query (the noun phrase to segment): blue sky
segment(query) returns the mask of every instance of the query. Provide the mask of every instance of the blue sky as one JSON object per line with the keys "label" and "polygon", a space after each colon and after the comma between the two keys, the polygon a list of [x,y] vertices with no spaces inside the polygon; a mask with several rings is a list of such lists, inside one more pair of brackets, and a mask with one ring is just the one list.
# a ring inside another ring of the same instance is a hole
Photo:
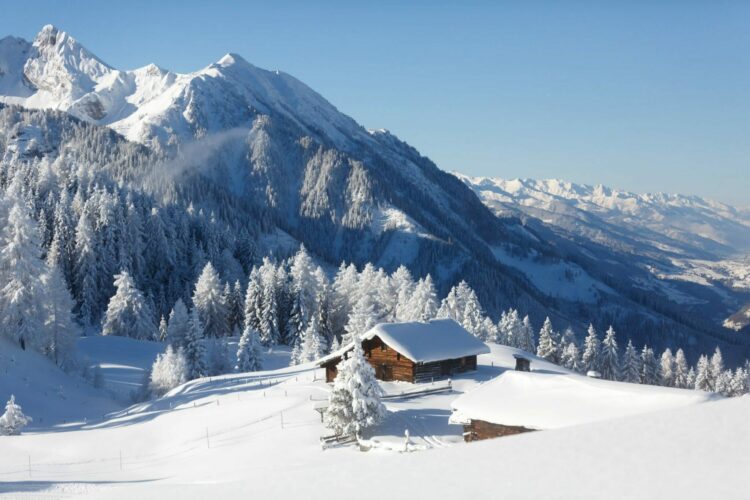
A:
{"label": "blue sky", "polygon": [[750,2],[703,1],[473,2],[379,2],[160,2],[0,1],[0,36],[12,34],[29,39],[47,22],[69,32],[110,65],[129,70],[152,62],[174,71],[191,71],[207,65],[228,52],[236,52],[258,66],[286,71],[305,82],[367,128],[387,128],[416,147],[445,170],[504,177],[560,178],[593,184],[601,183],[641,192],[664,191],[703,195],[750,207]]}

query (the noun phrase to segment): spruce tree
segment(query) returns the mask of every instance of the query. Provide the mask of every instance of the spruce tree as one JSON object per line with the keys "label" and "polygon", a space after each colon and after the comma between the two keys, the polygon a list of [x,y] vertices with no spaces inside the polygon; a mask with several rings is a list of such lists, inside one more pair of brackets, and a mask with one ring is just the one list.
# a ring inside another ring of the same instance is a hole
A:
{"label": "spruce tree", "polygon": [[563,351],[561,360],[562,366],[566,368],[574,371],[579,372],[583,371],[583,366],[580,357],[579,349],[575,343],[571,342],[565,347]]}
{"label": "spruce tree", "polygon": [[686,388],[690,387],[688,380],[689,367],[683,351],[680,347],[675,355],[674,366],[674,387],[681,388]]}
{"label": "spruce tree", "polygon": [[174,349],[171,345],[167,345],[165,352],[158,355],[152,366],[150,374],[149,390],[154,395],[158,397],[165,394],[174,388],[188,381],[188,361],[182,348]]}
{"label": "spruce tree", "polygon": [[227,322],[227,309],[224,299],[223,291],[218,274],[212,264],[209,261],[204,267],[202,272],[196,283],[192,299],[195,308],[198,312],[202,323],[204,325],[206,336],[216,338],[225,336],[230,334]]}
{"label": "spruce tree", "polygon": [[369,362],[365,359],[359,339],[356,336],[353,340],[353,348],[343,360],[337,365],[337,373],[329,399],[329,405],[325,411],[324,418],[325,425],[339,435],[359,435],[364,430],[380,423],[385,418],[386,410],[381,401],[383,392],[376,379],[374,370]]}
{"label": "spruce tree", "polygon": [[200,378],[208,373],[207,365],[204,326],[201,321],[200,316],[196,308],[193,308],[190,312],[187,332],[184,349],[188,367],[188,375],[189,379]]}
{"label": "spruce tree", "polygon": [[644,346],[641,353],[641,384],[658,385],[659,383],[659,370],[658,363],[654,354],[653,349],[647,346]]}
{"label": "spruce tree", "polygon": [[528,315],[526,315],[521,323],[519,343],[518,347],[529,353],[534,353],[536,349],[534,341],[534,335],[533,328],[531,324],[530,319]]}
{"label": "spruce tree", "polygon": [[170,313],[167,329],[167,342],[175,348],[184,347],[189,327],[189,316],[187,308],[181,299],[178,299]]}
{"label": "spruce tree", "polygon": [[539,357],[543,358],[551,362],[556,363],[559,361],[558,356],[558,347],[555,343],[553,328],[549,317],[546,317],[542,328],[540,331],[538,345],[536,353]]}
{"label": "spruce tree", "polygon": [[6,436],[19,435],[22,429],[32,421],[32,419],[24,414],[20,405],[15,402],[15,396],[11,395],[10,399],[6,404],[4,414],[0,418],[0,434]]}
{"label": "spruce tree", "polygon": [[346,333],[342,340],[342,344],[346,345],[353,341],[354,336],[360,336],[372,328],[377,323],[377,316],[375,310],[375,303],[370,292],[360,297],[349,316],[349,320],[346,326]]}
{"label": "spruce tree", "polygon": [[117,290],[110,300],[103,322],[102,335],[124,336],[142,340],[151,340],[156,338],[156,326],[153,322],[153,315],[140,291],[136,288],[128,272],[124,270],[116,276],[114,283]]}
{"label": "spruce tree", "polygon": [[675,387],[676,371],[676,363],[673,355],[671,349],[667,348],[662,354],[660,360],[660,368],[659,373],[661,384],[667,387]]}
{"label": "spruce tree", "polygon": [[620,365],[618,347],[616,340],[616,333],[612,326],[610,326],[606,333],[602,346],[599,366],[602,378],[608,380],[618,380],[620,377]]}
{"label": "spruce tree", "polygon": [[300,345],[299,353],[297,359],[293,360],[295,364],[301,364],[314,361],[323,357],[325,349],[324,346],[324,342],[320,334],[318,326],[319,324],[317,318],[313,317],[309,323],[307,328],[303,334]]}
{"label": "spruce tree", "polygon": [[235,371],[240,372],[245,372],[258,371],[262,370],[262,349],[258,332],[251,327],[246,325],[239,342],[236,357]]}
{"label": "spruce tree", "polygon": [[629,340],[625,350],[622,364],[621,377],[622,381],[630,383],[640,383],[641,376],[640,367],[640,359],[631,341]]}
{"label": "spruce tree", "polygon": [[600,367],[600,343],[595,328],[590,324],[588,328],[588,332],[584,342],[584,351],[582,357],[582,362],[586,371],[599,371]]}
{"label": "spruce tree", "polygon": [[713,382],[711,374],[711,367],[707,356],[701,355],[698,361],[694,378],[694,386],[696,390],[700,390],[710,392],[714,390]]}

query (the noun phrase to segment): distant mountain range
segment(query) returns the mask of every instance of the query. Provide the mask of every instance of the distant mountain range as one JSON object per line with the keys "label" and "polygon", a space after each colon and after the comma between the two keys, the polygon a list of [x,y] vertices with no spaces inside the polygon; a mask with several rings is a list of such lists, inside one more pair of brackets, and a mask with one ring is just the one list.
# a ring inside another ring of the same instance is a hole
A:
{"label": "distant mountain range", "polygon": [[225,225],[258,227],[259,252],[282,255],[301,241],[331,267],[344,260],[361,264],[370,261],[389,270],[405,263],[416,275],[433,274],[441,293],[463,278],[476,289],[485,308],[495,317],[507,307],[517,307],[539,324],[548,313],[560,327],[571,324],[582,330],[591,321],[603,328],[612,323],[632,339],[659,347],[678,344],[705,351],[717,344],[741,357],[748,354],[747,336],[722,326],[724,320],[750,300],[746,291],[733,286],[728,276],[705,277],[696,267],[700,260],[716,267],[750,248],[749,213],[697,198],[665,195],[638,195],[553,181],[503,181],[450,175],[389,132],[366,130],[300,81],[285,73],[257,68],[233,53],[194,73],[177,74],[153,65],[130,71],[117,70],[92,54],[67,33],[46,25],[32,42],[10,36],[0,40],[0,102],[43,111],[44,118],[23,116],[0,132],[0,157],[6,162],[22,162],[45,156],[53,161],[74,144],[66,132],[74,123],[49,110],[62,111],[93,126],[107,127],[121,135],[111,142],[133,141],[146,147],[151,171],[135,173],[106,167],[111,158],[92,161],[90,167],[109,172],[125,188],[158,191],[163,199],[211,211]]}

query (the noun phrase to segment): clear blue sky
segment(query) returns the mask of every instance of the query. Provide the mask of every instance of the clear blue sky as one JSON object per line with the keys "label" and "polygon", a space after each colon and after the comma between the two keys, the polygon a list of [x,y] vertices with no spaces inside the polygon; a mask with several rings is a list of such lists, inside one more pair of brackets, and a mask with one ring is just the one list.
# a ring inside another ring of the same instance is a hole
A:
{"label": "clear blue sky", "polygon": [[102,59],[118,68],[131,69],[151,62],[182,73],[202,67],[233,51],[260,67],[285,71],[301,79],[367,128],[388,128],[447,170],[503,177],[554,177],[588,183],[602,183],[638,191],[669,191],[703,195],[750,207],[750,1],[636,1],[465,2],[460,6],[434,1],[404,3],[385,0],[362,2],[153,2],[0,0],[0,37],[10,33],[30,39],[47,22],[68,31]]}

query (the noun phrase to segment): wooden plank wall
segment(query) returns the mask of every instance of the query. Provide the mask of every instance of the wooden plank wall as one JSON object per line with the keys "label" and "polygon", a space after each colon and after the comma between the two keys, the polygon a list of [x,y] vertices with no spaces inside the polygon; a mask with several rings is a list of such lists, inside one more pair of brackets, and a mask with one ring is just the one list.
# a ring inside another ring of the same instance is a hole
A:
{"label": "wooden plank wall", "polygon": [[469,425],[464,425],[464,438],[466,442],[481,440],[518,434],[533,431],[533,429],[529,429],[522,426],[509,426],[487,422],[480,420],[471,420]]}
{"label": "wooden plank wall", "polygon": [[363,349],[366,357],[376,371],[376,375],[379,379],[386,380],[396,380],[412,382],[414,378],[415,370],[415,363],[385,344],[378,336],[363,342]]}

